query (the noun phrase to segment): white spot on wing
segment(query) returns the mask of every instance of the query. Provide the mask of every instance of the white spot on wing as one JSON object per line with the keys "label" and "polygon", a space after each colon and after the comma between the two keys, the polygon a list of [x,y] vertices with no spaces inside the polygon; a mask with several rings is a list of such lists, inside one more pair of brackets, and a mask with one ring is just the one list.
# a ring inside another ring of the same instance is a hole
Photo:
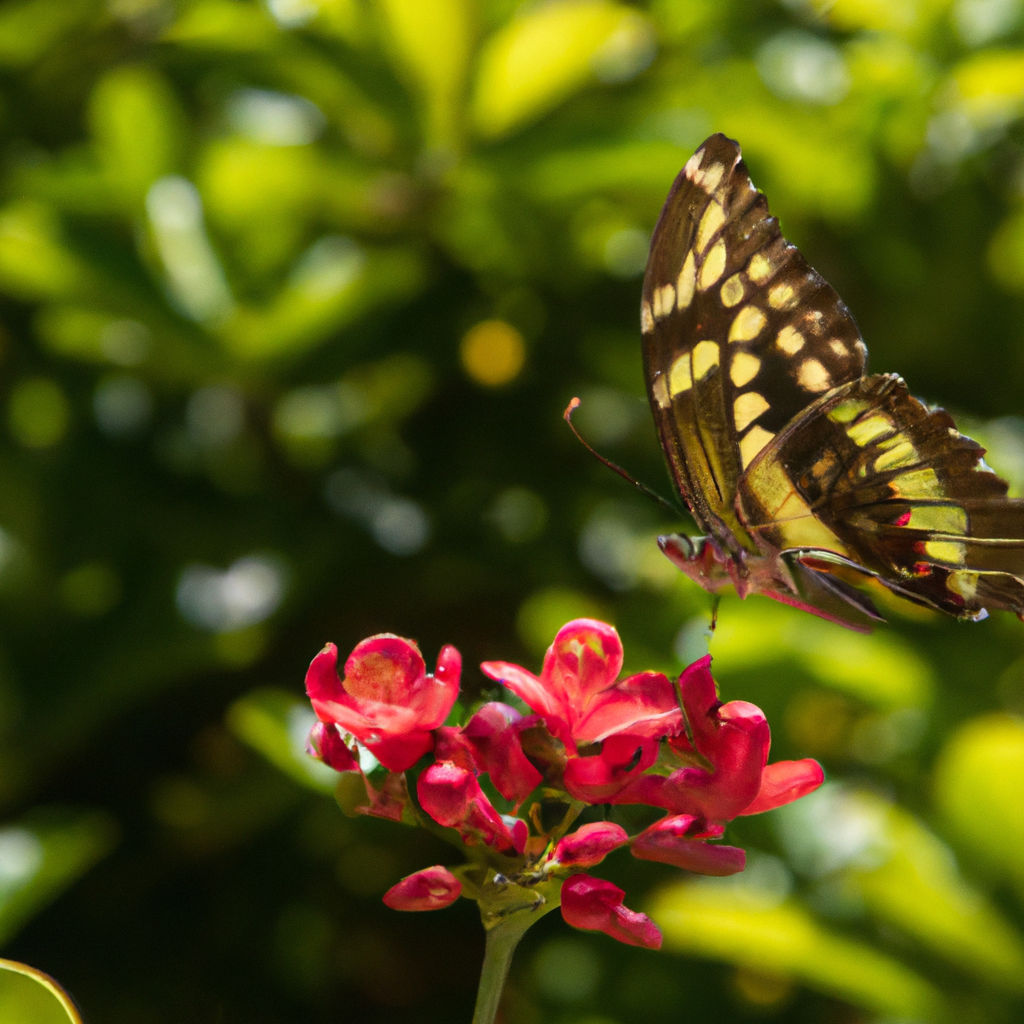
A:
{"label": "white spot on wing", "polygon": [[774,434],[755,424],[739,442],[742,467],[746,469],[755,458],[775,436]]}
{"label": "white spot on wing", "polygon": [[675,359],[670,369],[668,384],[668,392],[670,396],[674,397],[692,388],[691,357],[689,352],[685,352]]}
{"label": "white spot on wing", "polygon": [[665,409],[670,408],[671,402],[666,381],[666,376],[660,372],[653,382],[652,390],[656,403],[660,408]]}
{"label": "white spot on wing", "polygon": [[725,172],[725,168],[723,164],[719,163],[715,163],[703,170],[702,174],[701,187],[710,194],[713,193],[718,186]]}
{"label": "white spot on wing", "polygon": [[769,291],[769,295],[768,300],[773,309],[782,310],[791,308],[797,303],[797,294],[791,285],[786,283],[782,283],[772,287]]}
{"label": "white spot on wing", "polygon": [[706,340],[698,343],[693,350],[692,357],[692,371],[693,379],[697,381],[703,380],[713,368],[718,366],[720,361],[720,349],[717,342]]}
{"label": "white spot on wing", "polygon": [[831,386],[831,377],[823,365],[817,359],[809,358],[801,364],[797,373],[797,380],[801,387],[808,391],[818,393],[828,390]]}
{"label": "white spot on wing", "polygon": [[791,356],[794,355],[802,349],[805,343],[805,338],[801,333],[791,326],[788,325],[780,330],[776,338],[776,344],[778,348],[786,354]]}
{"label": "white spot on wing", "polygon": [[695,284],[695,261],[692,249],[687,255],[677,281],[677,308],[681,310],[687,308],[692,300]]}
{"label": "white spot on wing", "polygon": [[661,319],[670,314],[674,308],[675,302],[675,290],[673,284],[667,284],[659,288],[656,288],[653,295],[653,313],[655,319]]}
{"label": "white spot on wing", "polygon": [[641,325],[642,333],[647,334],[654,328],[654,320],[650,304],[644,299],[641,308]]}
{"label": "white spot on wing", "polygon": [[738,312],[731,325],[728,338],[729,342],[739,342],[752,340],[756,338],[766,323],[766,318],[763,312],[754,305],[747,305]]}
{"label": "white spot on wing", "polygon": [[730,308],[736,305],[742,300],[745,291],[745,287],[740,274],[737,273],[730,277],[722,286],[720,291],[721,301],[726,307]]}
{"label": "white spot on wing", "polygon": [[761,284],[768,280],[773,274],[775,269],[767,256],[763,253],[757,253],[750,260],[747,270],[748,277],[757,284]]}
{"label": "white spot on wing", "polygon": [[758,373],[762,362],[758,357],[743,351],[736,351],[732,357],[730,365],[730,377],[735,387],[742,387],[749,383]]}
{"label": "white spot on wing", "polygon": [[724,239],[719,239],[706,256],[700,271],[698,286],[701,291],[705,291],[719,279],[724,271],[726,262],[726,248]]}
{"label": "white spot on wing", "polygon": [[747,392],[737,397],[733,404],[734,421],[737,432],[743,432],[753,421],[770,408],[770,403],[760,394],[756,392]]}
{"label": "white spot on wing", "polygon": [[698,252],[703,253],[714,236],[720,231],[725,221],[725,212],[721,203],[712,199],[700,220],[696,236],[695,246]]}

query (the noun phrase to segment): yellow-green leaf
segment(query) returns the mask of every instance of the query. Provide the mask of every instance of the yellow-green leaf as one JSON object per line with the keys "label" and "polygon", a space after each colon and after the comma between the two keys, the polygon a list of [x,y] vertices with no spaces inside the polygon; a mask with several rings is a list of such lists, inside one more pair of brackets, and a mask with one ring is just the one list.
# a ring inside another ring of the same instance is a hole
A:
{"label": "yellow-green leaf", "polygon": [[52,977],[24,964],[12,960],[0,959],[0,1019],[15,1024],[82,1024],[82,1019],[70,997]]}
{"label": "yellow-green leaf", "polygon": [[544,114],[597,76],[612,80],[628,78],[648,63],[653,46],[650,24],[633,9],[603,0],[562,0],[531,8],[496,32],[483,46],[472,104],[473,120],[478,131],[485,137],[499,137]]}

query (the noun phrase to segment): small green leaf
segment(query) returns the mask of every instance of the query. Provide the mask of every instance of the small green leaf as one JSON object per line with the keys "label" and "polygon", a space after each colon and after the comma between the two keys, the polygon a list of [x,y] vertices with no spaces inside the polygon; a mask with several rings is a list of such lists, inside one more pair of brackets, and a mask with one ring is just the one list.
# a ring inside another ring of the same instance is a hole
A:
{"label": "small green leaf", "polygon": [[75,1024],[82,1024],[82,1019],[70,997],[53,978],[29,966],[10,960],[0,959],[0,1019],[13,1024]]}

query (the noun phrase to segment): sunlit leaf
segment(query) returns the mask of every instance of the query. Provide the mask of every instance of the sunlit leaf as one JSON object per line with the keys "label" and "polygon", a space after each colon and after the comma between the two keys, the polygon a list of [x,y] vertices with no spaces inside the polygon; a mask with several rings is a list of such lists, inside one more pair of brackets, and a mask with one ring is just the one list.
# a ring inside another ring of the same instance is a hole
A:
{"label": "sunlit leaf", "polygon": [[253,692],[235,702],[228,711],[227,723],[234,735],[258,752],[271,763],[302,785],[321,793],[333,794],[339,774],[305,753],[306,740],[315,717],[309,704],[284,690],[265,688]]}
{"label": "sunlit leaf", "polygon": [[1024,720],[1009,715],[995,714],[976,718],[959,727],[951,736],[936,763],[934,791],[937,806],[963,845],[1002,875],[1024,885],[1024,776]]}
{"label": "sunlit leaf", "polygon": [[185,44],[193,47],[243,51],[264,49],[275,43],[280,31],[274,21],[261,5],[246,3],[235,0],[206,0],[190,6],[181,17],[165,30],[164,37],[167,41]]}
{"label": "sunlit leaf", "polygon": [[958,105],[982,128],[1000,126],[1024,113],[1024,51],[999,49],[977,53],[962,63],[954,70],[952,78]]}
{"label": "sunlit leaf", "polygon": [[469,0],[433,0],[429,4],[418,0],[376,0],[383,18],[400,68],[409,75],[423,95],[425,108],[425,136],[428,145],[453,147],[457,143],[466,75],[475,31],[474,19],[475,7]]}
{"label": "sunlit leaf", "polygon": [[910,936],[928,950],[989,984],[1013,991],[1024,990],[1024,940],[980,891],[972,887],[959,869],[952,851],[910,813],[870,791],[831,783],[811,796],[776,812],[776,823],[791,858],[804,873],[816,878],[829,878],[834,899],[859,903],[873,918]]}
{"label": "sunlit leaf", "polygon": [[20,298],[63,297],[74,293],[83,287],[88,277],[87,270],[64,243],[59,223],[52,210],[37,202],[19,201],[0,209],[0,289]]}
{"label": "sunlit leaf", "polygon": [[411,250],[399,248],[366,251],[348,237],[329,236],[314,244],[298,262],[287,284],[267,308],[259,309],[240,309],[223,328],[222,337],[227,349],[240,359],[251,360],[279,359],[303,353],[320,344],[334,332],[355,321],[371,309],[407,299],[420,287],[423,278],[421,262]]}
{"label": "sunlit leaf", "polygon": [[519,14],[486,42],[481,53],[472,106],[475,127],[486,137],[502,136],[550,110],[599,75],[604,67],[615,66],[605,77],[613,79],[628,78],[650,60],[652,44],[647,24],[635,10],[603,0],[558,0]]}
{"label": "sunlit leaf", "polygon": [[941,1000],[931,985],[904,965],[861,942],[845,938],[819,924],[803,907],[792,901],[780,901],[771,894],[763,894],[746,882],[723,884],[702,881],[677,883],[661,891],[647,911],[664,932],[664,950],[718,960],[774,975],[790,976],[808,987],[873,1012],[917,1020],[939,1020]]}
{"label": "sunlit leaf", "polygon": [[49,0],[17,0],[0,8],[0,66],[18,68],[35,60],[49,48],[64,40],[76,26],[91,14],[93,5],[87,0],[64,0],[60,3],[54,3]]}
{"label": "sunlit leaf", "polygon": [[27,965],[6,959],[0,959],[0,1019],[15,1024],[82,1024],[82,1020],[71,998],[53,978]]}

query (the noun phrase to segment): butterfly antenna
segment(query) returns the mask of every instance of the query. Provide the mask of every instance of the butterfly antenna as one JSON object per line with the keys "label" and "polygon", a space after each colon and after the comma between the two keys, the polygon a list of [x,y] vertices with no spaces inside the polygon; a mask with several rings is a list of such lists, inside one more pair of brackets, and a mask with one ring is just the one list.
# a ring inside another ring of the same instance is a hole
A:
{"label": "butterfly antenna", "polygon": [[583,438],[572,421],[572,414],[581,404],[581,400],[577,397],[573,397],[563,413],[563,417],[578,440],[598,461],[616,473],[643,493],[674,513],[678,515],[681,511],[669,501],[649,487],[633,477],[624,469],[600,454]]}

